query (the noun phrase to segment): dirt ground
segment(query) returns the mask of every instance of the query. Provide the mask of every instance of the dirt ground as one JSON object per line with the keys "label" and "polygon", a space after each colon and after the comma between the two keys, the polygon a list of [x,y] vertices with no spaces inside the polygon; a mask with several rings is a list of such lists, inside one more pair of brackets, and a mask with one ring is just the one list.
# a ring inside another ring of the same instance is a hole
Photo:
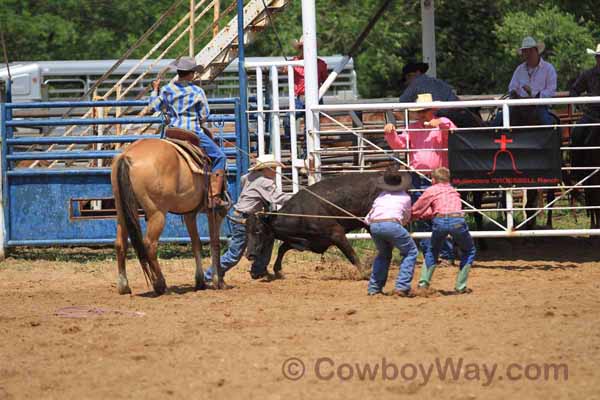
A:
{"label": "dirt ground", "polygon": [[[170,257],[162,262],[170,292],[156,299],[149,293],[137,262],[129,260],[129,278],[134,295],[119,296],[115,288],[116,265],[111,250],[20,250],[0,265],[0,399],[43,398],[186,398],[303,399],[340,398],[551,399],[600,399],[600,268],[598,242],[582,239],[537,239],[533,241],[497,241],[494,250],[481,253],[470,278],[471,295],[450,295],[457,267],[438,268],[433,281],[439,295],[427,298],[367,297],[365,281],[353,280],[353,267],[332,254],[325,257],[291,252],[284,262],[285,279],[271,282],[251,281],[246,260],[228,275],[228,282],[236,287],[227,291],[193,291],[193,259]],[[390,290],[398,269],[393,269],[387,286]],[[72,308],[97,311],[76,315]]]}

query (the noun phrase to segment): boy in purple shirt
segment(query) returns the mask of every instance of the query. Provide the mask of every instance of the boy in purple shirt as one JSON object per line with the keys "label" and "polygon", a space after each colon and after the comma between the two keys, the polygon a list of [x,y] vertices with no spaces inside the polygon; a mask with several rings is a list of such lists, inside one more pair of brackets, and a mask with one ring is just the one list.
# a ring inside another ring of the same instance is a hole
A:
{"label": "boy in purple shirt", "polygon": [[411,198],[406,192],[410,186],[411,178],[407,172],[399,172],[397,166],[387,170],[383,177],[378,181],[377,186],[382,191],[374,201],[372,208],[366,217],[366,222],[370,228],[370,232],[378,252],[373,264],[372,274],[368,286],[368,295],[383,294],[383,289],[387,280],[389,268],[394,247],[399,249],[403,257],[393,294],[402,297],[409,297],[412,279],[418,251],[415,243],[403,225],[410,223],[411,215]]}

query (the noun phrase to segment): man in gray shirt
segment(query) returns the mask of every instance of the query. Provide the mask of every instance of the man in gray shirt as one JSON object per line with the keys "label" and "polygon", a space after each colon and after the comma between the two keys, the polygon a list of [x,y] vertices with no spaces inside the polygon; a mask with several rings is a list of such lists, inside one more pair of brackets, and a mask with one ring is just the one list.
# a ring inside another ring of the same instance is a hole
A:
{"label": "man in gray shirt", "polygon": [[[249,215],[268,208],[274,209],[286,202],[294,194],[287,194],[280,191],[275,184],[276,168],[283,166],[273,155],[264,155],[257,158],[256,163],[241,180],[241,192],[232,214],[232,234],[229,249],[220,257],[221,267],[224,273],[239,263],[244,253],[247,243],[245,220]],[[252,271],[265,271],[270,260],[272,251],[272,246],[265,246],[264,252],[254,260],[251,269],[251,274],[254,278]],[[211,282],[213,270],[211,266],[205,273],[205,282]]]}

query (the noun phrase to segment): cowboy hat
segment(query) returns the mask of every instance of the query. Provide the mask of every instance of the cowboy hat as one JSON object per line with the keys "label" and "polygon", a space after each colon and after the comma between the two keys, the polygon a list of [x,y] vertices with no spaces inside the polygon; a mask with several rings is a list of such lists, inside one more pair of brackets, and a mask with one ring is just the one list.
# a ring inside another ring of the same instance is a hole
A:
{"label": "cowboy hat", "polygon": [[256,171],[268,168],[285,167],[282,163],[276,160],[275,155],[271,154],[265,154],[256,158],[255,165],[248,170],[251,171]]}
{"label": "cowboy hat", "polygon": [[529,36],[528,36],[523,39],[521,46],[518,50],[518,54],[522,54],[522,50],[529,48],[537,48],[539,54],[543,53],[545,49],[545,45],[544,43],[540,41],[536,41],[533,37]]}
{"label": "cowboy hat", "polygon": [[590,49],[589,48],[585,51],[587,51],[587,54],[598,56],[600,56],[600,44],[598,44],[596,48],[596,50]]}
{"label": "cowboy hat", "polygon": [[376,187],[379,189],[392,192],[407,191],[411,186],[412,180],[410,174],[406,171],[402,170],[398,170],[397,166],[392,166],[387,169],[381,177],[376,180]]}
{"label": "cowboy hat", "polygon": [[407,74],[412,73],[419,71],[423,74],[427,72],[429,67],[428,63],[419,62],[409,62],[403,67],[402,72],[402,79],[405,80]]}
{"label": "cowboy hat", "polygon": [[185,71],[189,71],[200,72],[204,66],[198,65],[193,57],[186,56],[182,56],[174,61],[169,66],[172,70]]}
{"label": "cowboy hat", "polygon": [[[418,94],[415,103],[429,103],[433,102],[432,94],[430,93],[424,93],[422,94]],[[422,107],[418,108],[409,108],[409,111],[415,112],[434,108],[432,107]]]}

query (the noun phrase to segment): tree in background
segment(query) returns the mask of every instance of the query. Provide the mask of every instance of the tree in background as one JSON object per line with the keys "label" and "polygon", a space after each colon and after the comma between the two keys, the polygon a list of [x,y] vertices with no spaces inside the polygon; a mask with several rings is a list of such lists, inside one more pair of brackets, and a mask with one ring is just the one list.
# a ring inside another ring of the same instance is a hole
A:
{"label": "tree in background", "polygon": [[[600,41],[600,17],[596,0],[571,1],[567,0],[436,0],[436,34],[438,61],[438,76],[452,84],[462,94],[500,93],[505,92],[513,70],[520,61],[515,51],[524,36],[529,34],[545,41],[548,49],[547,57],[557,68],[560,89],[566,89],[568,80],[574,77],[594,60],[585,55],[585,49]],[[174,0],[129,0],[125,1],[99,0],[0,0],[0,23],[7,39],[10,60],[50,60],[117,59],[170,7]],[[402,92],[401,75],[402,66],[408,61],[421,59],[420,1],[396,0],[391,5],[368,38],[354,61],[359,80],[359,92],[364,97],[396,97]],[[379,4],[381,0],[316,0],[320,55],[345,54]],[[301,1],[295,0],[276,20],[275,26],[282,43],[282,50],[272,27],[257,36],[257,40],[248,50],[249,56],[292,56],[294,52],[290,42],[302,34]],[[141,57],[187,10],[185,0],[179,9],[132,57]],[[187,52],[187,40],[182,40],[169,56],[173,57]],[[221,6],[224,10],[234,0],[221,0]],[[195,29],[199,32],[207,26],[207,20],[202,20],[202,24]]]}
{"label": "tree in background", "polygon": [[524,36],[532,36],[537,40],[545,41],[546,49],[544,58],[553,64],[557,72],[558,80],[558,90],[568,90],[570,81],[577,77],[578,73],[592,65],[595,61],[585,53],[585,49],[595,46],[591,30],[585,25],[578,24],[573,15],[564,12],[555,7],[545,7],[538,9],[533,15],[520,11],[507,14],[501,24],[496,24],[496,35],[498,39],[498,44],[504,58],[505,62],[497,64],[503,70],[500,74],[506,76],[503,91],[507,90],[508,83],[513,70],[522,61],[519,57],[516,50]]}

